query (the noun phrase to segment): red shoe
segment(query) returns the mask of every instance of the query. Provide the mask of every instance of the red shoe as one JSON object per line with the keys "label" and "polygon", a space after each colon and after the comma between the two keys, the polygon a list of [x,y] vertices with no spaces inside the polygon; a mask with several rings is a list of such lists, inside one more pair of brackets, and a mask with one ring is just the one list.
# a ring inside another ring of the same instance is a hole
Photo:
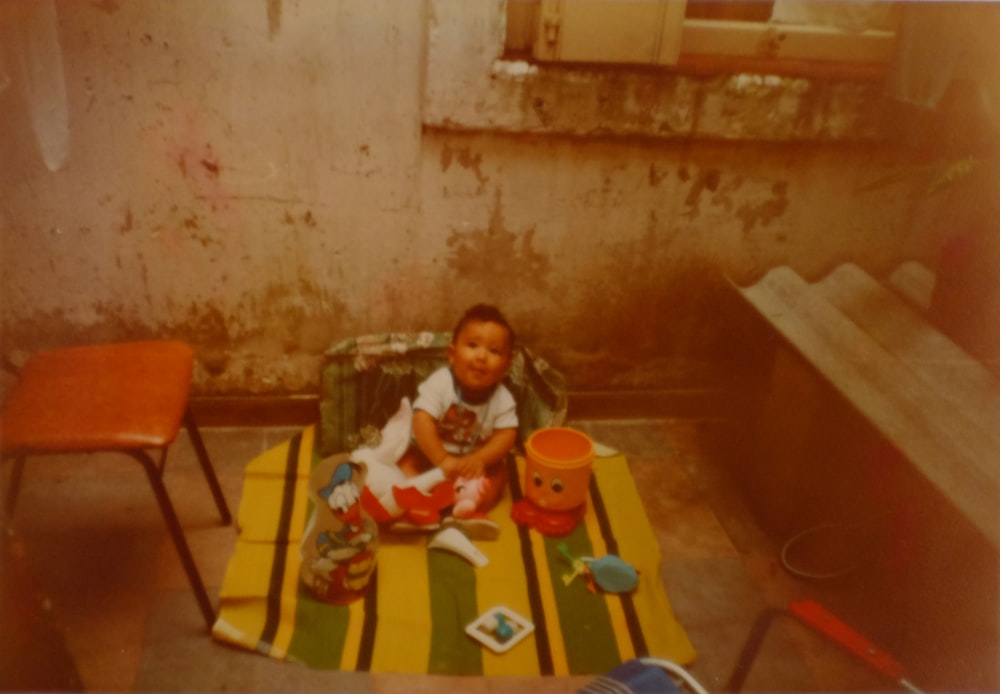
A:
{"label": "red shoe", "polygon": [[500,526],[483,514],[478,513],[470,516],[458,517],[453,515],[444,518],[443,523],[445,527],[452,526],[456,527],[472,540],[494,540],[498,539],[500,532]]}
{"label": "red shoe", "polygon": [[393,487],[393,496],[397,503],[406,512],[401,520],[418,526],[439,524],[441,519],[441,510],[455,504],[454,487],[451,482],[442,482],[435,486],[428,495],[413,487]]}

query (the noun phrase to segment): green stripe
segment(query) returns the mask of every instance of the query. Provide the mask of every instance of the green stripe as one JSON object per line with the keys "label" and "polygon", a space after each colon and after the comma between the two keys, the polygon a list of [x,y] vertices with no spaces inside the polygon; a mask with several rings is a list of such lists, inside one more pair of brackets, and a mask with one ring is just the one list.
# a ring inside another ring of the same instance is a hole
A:
{"label": "green stripe", "polygon": [[300,586],[296,613],[295,630],[288,648],[289,658],[302,662],[310,667],[320,669],[339,669],[350,617],[350,612],[348,606],[332,605],[316,600]]}
{"label": "green stripe", "polygon": [[592,556],[593,549],[584,525],[581,521],[568,536],[560,538],[546,537],[544,543],[570,674],[603,674],[618,666],[621,661],[610,615],[603,595],[591,593],[587,590],[585,578],[577,576],[567,587],[561,577],[572,570],[570,562],[558,549],[560,543],[565,542],[572,557]]}
{"label": "green stripe", "polygon": [[[301,661],[310,667],[320,669],[339,669],[343,650],[345,645],[350,616],[349,607],[329,604],[315,598],[299,580],[295,619],[295,627],[288,648],[289,659]],[[314,445],[311,453],[310,470],[322,460],[314,439]],[[312,516],[314,509],[313,501],[307,497],[306,520]]]}
{"label": "green stripe", "polygon": [[465,627],[477,618],[476,582],[475,569],[464,559],[452,553],[439,550],[428,550],[428,563],[432,627],[428,674],[481,675],[483,670],[481,646],[465,633]]}

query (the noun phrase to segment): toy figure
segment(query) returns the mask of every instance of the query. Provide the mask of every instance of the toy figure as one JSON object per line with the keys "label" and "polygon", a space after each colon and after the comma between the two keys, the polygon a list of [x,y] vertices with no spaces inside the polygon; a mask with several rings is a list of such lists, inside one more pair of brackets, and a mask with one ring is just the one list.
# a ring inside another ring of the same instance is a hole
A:
{"label": "toy figure", "polygon": [[309,493],[315,506],[302,541],[302,580],[317,597],[324,601],[339,604],[350,602],[365,594],[376,563],[377,526],[364,510],[362,502],[365,477],[365,465],[335,458],[323,462],[315,468],[311,476]]}
{"label": "toy figure", "polygon": [[491,483],[489,479],[485,477],[466,478],[460,477],[455,480],[454,489],[455,500],[452,513],[457,518],[471,518],[477,515],[483,499],[489,492]]}

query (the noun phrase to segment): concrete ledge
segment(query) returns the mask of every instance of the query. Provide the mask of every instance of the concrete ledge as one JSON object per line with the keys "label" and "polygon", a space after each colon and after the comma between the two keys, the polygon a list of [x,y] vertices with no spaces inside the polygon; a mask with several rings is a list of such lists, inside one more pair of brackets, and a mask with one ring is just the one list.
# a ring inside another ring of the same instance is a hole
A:
{"label": "concrete ledge", "polygon": [[702,60],[672,68],[610,64],[534,63],[503,58],[506,27],[505,2],[497,1],[470,3],[459,0],[433,0],[429,4],[429,27],[422,113],[424,128],[459,131],[557,135],[580,137],[617,137],[786,142],[882,142],[888,134],[884,125],[887,105],[882,79],[869,71],[823,70],[809,76],[790,74],[788,61],[775,66],[775,62]]}
{"label": "concrete ledge", "polygon": [[204,427],[290,426],[311,424],[318,420],[318,396],[308,395],[287,395],[269,396],[235,395],[233,396],[196,396],[191,399],[191,408],[198,425]]}

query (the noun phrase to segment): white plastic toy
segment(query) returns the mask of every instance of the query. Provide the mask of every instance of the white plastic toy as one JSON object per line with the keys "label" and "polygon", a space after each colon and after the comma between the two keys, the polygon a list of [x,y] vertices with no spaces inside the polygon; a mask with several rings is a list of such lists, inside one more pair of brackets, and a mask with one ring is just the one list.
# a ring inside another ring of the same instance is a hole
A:
{"label": "white plastic toy", "polygon": [[478,618],[466,627],[466,633],[473,638],[497,653],[504,653],[525,638],[534,631],[534,625],[522,616],[504,606],[496,606],[486,611]]}

